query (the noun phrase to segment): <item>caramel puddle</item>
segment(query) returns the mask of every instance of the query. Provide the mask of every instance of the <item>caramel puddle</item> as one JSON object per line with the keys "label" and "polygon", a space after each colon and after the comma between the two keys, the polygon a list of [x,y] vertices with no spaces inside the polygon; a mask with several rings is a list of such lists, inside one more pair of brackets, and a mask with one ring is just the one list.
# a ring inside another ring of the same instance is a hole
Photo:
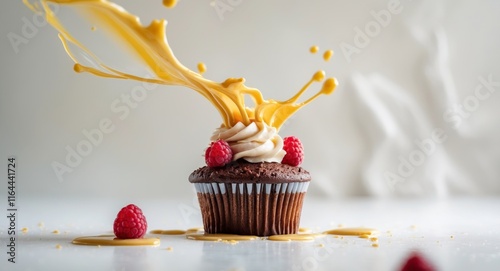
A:
{"label": "caramel puddle", "polygon": [[203,241],[227,241],[231,242],[236,241],[250,241],[257,240],[282,241],[312,241],[325,235],[344,236],[356,236],[361,238],[370,239],[370,241],[374,242],[378,241],[378,237],[373,237],[379,233],[376,229],[358,227],[356,228],[339,228],[326,231],[322,233],[311,233],[311,230],[307,228],[300,228],[297,234],[292,234],[274,235],[267,237],[261,237],[250,235],[224,234],[213,234],[203,233],[203,228],[193,228],[186,230],[180,230],[176,229],[170,230],[155,230],[149,232],[152,234],[175,235],[181,235],[185,234],[187,239]]}
{"label": "caramel puddle", "polygon": [[312,241],[319,237],[324,236],[321,234],[304,234],[298,233],[300,234],[294,234],[274,235],[267,237],[261,237],[249,235],[222,234],[190,234],[186,235],[186,238],[191,240],[212,241],[250,241],[257,240],[282,241]]}
{"label": "caramel puddle", "polygon": [[352,228],[339,228],[325,231],[324,234],[334,235],[345,236],[356,236],[362,238],[369,238],[373,236],[374,235],[378,235],[379,233],[376,229],[359,227],[354,227]]}
{"label": "caramel puddle", "polygon": [[171,235],[179,235],[190,234],[203,233],[205,229],[198,227],[196,228],[190,228],[186,230],[177,229],[165,230],[158,229],[150,231],[150,234]]}
{"label": "caramel puddle", "polygon": [[312,233],[312,230],[309,228],[304,227],[300,227],[298,231],[299,234],[308,233]]}
{"label": "caramel puddle", "polygon": [[269,236],[267,240],[274,241],[312,241],[316,239],[316,238],[324,235],[319,234],[285,234],[283,235],[275,235]]}
{"label": "caramel puddle", "polygon": [[184,235],[188,231],[184,230],[172,229],[174,230],[154,230],[150,231],[150,234],[154,234],[169,235]]}
{"label": "caramel puddle", "polygon": [[97,236],[88,236],[78,237],[73,240],[72,243],[78,245],[84,245],[105,246],[156,246],[160,245],[160,239],[156,238],[151,238],[129,239],[118,239],[113,235],[101,235]]}
{"label": "caramel puddle", "polygon": [[190,228],[192,229],[182,230],[177,229],[169,230],[154,230],[150,231],[151,234],[174,235],[181,235],[185,234],[187,239],[193,240],[208,241],[216,241],[229,242],[242,241],[251,241],[260,239],[264,240],[277,241],[311,241],[318,237],[323,236],[323,234],[312,234],[310,229],[306,228],[299,228],[298,234],[294,234],[274,235],[267,237],[261,237],[250,235],[224,234],[213,234],[203,233],[203,228]]}
{"label": "caramel puddle", "polygon": [[185,236],[187,237],[186,238],[191,240],[212,241],[250,241],[259,239],[259,237],[257,236],[247,235],[225,234],[189,234]]}

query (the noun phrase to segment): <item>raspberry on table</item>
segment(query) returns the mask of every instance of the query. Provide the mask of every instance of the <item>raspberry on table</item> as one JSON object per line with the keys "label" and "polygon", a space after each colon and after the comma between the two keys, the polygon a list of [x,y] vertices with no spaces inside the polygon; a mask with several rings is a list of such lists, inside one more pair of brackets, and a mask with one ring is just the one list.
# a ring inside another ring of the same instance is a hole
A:
{"label": "raspberry on table", "polygon": [[282,160],[282,164],[287,164],[293,166],[299,166],[302,162],[304,157],[304,153],[303,146],[299,139],[298,138],[294,136],[289,136],[291,137],[285,137],[284,140],[284,144],[283,148],[286,153]]}
{"label": "raspberry on table", "polygon": [[430,265],[430,264],[420,253],[414,252],[412,253],[411,253],[409,257],[403,266],[402,265],[401,271],[435,271],[434,267]]}
{"label": "raspberry on table", "polygon": [[214,168],[215,167],[221,167],[231,162],[233,158],[233,153],[229,145],[226,141],[222,140],[218,140],[211,143],[205,152],[205,161],[208,167]]}
{"label": "raspberry on table", "polygon": [[117,215],[113,225],[114,233],[118,239],[136,239],[141,238],[145,235],[147,228],[147,221],[140,208],[133,204],[129,204],[121,209]]}

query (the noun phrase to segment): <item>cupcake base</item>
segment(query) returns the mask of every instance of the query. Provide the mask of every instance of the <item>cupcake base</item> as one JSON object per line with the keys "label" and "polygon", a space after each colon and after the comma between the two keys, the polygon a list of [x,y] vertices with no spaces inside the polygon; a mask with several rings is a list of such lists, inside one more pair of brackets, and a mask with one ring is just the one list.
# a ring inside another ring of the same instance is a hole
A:
{"label": "cupcake base", "polygon": [[299,228],[301,211],[305,194],[308,188],[309,182],[291,182],[287,183],[274,183],[270,184],[258,183],[194,183],[196,189],[201,210],[205,233],[221,233],[247,235],[267,236],[281,234],[293,234],[297,233]]}

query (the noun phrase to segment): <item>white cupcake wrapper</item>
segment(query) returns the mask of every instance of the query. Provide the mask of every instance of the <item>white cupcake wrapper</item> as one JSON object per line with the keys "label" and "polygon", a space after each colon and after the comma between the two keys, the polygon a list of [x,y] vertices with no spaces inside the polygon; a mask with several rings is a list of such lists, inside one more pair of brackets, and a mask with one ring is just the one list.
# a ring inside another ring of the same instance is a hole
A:
{"label": "white cupcake wrapper", "polygon": [[251,195],[252,193],[261,194],[265,194],[278,193],[282,194],[287,193],[304,193],[308,190],[309,182],[291,182],[289,183],[266,184],[256,183],[194,183],[195,188],[198,193],[207,194],[226,194],[226,191],[231,190],[232,194],[246,194]]}

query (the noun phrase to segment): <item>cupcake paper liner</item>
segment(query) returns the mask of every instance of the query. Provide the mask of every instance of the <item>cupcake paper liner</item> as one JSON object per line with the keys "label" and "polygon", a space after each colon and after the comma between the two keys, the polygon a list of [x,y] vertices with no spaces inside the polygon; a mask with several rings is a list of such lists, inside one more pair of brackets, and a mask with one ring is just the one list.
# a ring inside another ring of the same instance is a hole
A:
{"label": "cupcake paper liner", "polygon": [[265,184],[259,183],[194,183],[196,189],[201,209],[205,233],[220,233],[265,236],[280,234],[294,234],[298,232],[303,201],[309,182],[292,182],[288,183]]}

